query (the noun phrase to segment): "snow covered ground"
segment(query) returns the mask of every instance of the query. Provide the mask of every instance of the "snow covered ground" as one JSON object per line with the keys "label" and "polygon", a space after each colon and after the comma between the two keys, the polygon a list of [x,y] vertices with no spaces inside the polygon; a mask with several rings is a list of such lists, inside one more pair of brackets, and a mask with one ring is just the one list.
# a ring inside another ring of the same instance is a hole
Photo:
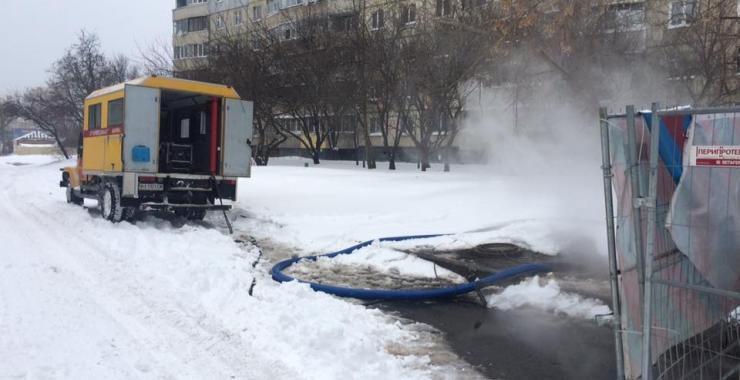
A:
{"label": "snow covered ground", "polygon": [[542,253],[555,254],[567,250],[605,256],[603,209],[603,198],[598,164],[590,165],[582,176],[589,179],[575,182],[569,177],[560,177],[557,172],[525,176],[480,165],[454,166],[451,173],[443,173],[439,164],[426,174],[417,171],[415,165],[402,163],[397,171],[381,169],[370,171],[355,166],[353,162],[324,162],[318,166],[303,167],[305,160],[294,158],[272,159],[269,167],[253,167],[253,178],[240,182],[238,206],[244,210],[246,218],[238,218],[235,225],[258,238],[270,240],[287,247],[296,247],[300,255],[330,252],[363,241],[386,236],[421,234],[452,233],[456,235],[418,241],[394,243],[392,247],[407,248],[424,244],[441,249],[467,248],[491,241],[516,243]]}
{"label": "snow covered ground", "polygon": [[[442,249],[465,248],[488,242],[511,242],[548,254],[576,251],[604,256],[598,165],[583,175],[593,181],[557,181],[557,172],[528,177],[484,166],[455,166],[452,173],[442,173],[437,165],[428,173],[417,172],[414,165],[402,164],[397,172],[380,169],[369,173],[350,162],[325,162],[318,166],[303,167],[303,159],[276,159],[267,167],[254,167],[253,178],[239,181],[239,200],[230,214],[239,238],[255,237],[270,255],[253,270],[258,249],[247,243],[238,243],[226,234],[219,214],[208,216],[213,229],[191,223],[176,229],[169,222],[149,216],[135,225],[124,222],[113,226],[96,215],[95,202],[86,201],[91,210],[65,204],[63,190],[57,187],[60,166],[74,164],[43,156],[0,156],[0,358],[0,378],[370,378],[456,378],[477,375],[452,355],[439,361],[437,338],[423,326],[403,323],[381,312],[315,292],[300,284],[275,284],[266,273],[272,263],[287,256],[325,253],[377,237],[413,234],[450,233],[454,235],[411,242],[399,242],[366,251],[364,258],[374,265],[427,277],[430,267],[407,256],[399,257],[389,249],[432,248]],[[254,278],[258,279],[253,298],[246,294]],[[553,299],[563,296],[548,287]]]}
{"label": "snow covered ground", "polygon": [[[441,363],[430,356],[434,336],[423,326],[404,324],[381,313],[310,290],[306,285],[273,283],[267,276],[267,263],[251,269],[258,252],[250,244],[239,244],[220,230],[190,224],[177,229],[164,220],[149,218],[134,225],[128,223],[110,224],[91,211],[65,203],[63,190],[57,187],[60,167],[73,161],[59,162],[49,157],[15,156],[0,158],[0,352],[0,378],[97,378],[258,379],[265,378],[334,379],[439,378],[477,376],[451,357]],[[253,298],[247,294],[254,276],[258,279]]]}

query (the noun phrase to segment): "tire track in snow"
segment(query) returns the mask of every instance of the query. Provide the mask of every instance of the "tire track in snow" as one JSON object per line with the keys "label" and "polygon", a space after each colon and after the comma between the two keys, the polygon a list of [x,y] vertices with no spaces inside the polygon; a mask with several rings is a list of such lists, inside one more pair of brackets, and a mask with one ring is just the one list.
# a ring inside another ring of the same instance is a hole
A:
{"label": "tire track in snow", "polygon": [[[80,288],[99,289],[99,294],[88,292],[89,297],[102,308],[155,358],[154,362],[167,364],[159,365],[158,372],[165,377],[181,377],[182,373],[174,374],[166,369],[173,368],[181,370],[194,367],[199,369],[188,377],[204,378],[209,377],[293,377],[297,374],[273,367],[269,372],[258,375],[251,370],[255,360],[265,360],[248,355],[249,347],[237,334],[233,334],[205,315],[194,315],[171,299],[164,299],[155,292],[148,292],[142,284],[121,274],[120,263],[112,263],[110,258],[103,253],[106,249],[98,243],[89,239],[90,230],[85,233],[78,230],[73,232],[79,245],[78,254],[62,252],[48,243],[49,239],[39,242],[46,253],[56,257],[63,256],[65,260],[57,260],[74,273],[79,281],[85,285]],[[74,229],[51,221],[59,221],[58,217],[36,204],[20,199],[10,199],[7,194],[17,192],[17,181],[13,180],[8,185],[16,190],[5,192],[2,208],[5,213],[13,216],[19,230],[30,238],[27,232],[41,229],[59,241],[70,240],[69,234]],[[11,205],[17,203],[29,209],[26,213]],[[152,371],[148,364],[134,364],[146,371]],[[129,310],[121,311],[119,305],[127,305]],[[144,315],[147,324],[141,323],[138,318]],[[75,207],[70,207],[70,212],[76,212]]]}

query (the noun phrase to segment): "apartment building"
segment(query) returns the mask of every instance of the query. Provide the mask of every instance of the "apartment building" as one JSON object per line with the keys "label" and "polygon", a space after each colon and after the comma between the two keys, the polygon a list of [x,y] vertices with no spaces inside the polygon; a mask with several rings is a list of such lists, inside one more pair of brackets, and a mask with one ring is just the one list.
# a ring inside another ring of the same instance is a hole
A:
{"label": "apartment building", "polygon": [[[245,32],[253,25],[257,24],[272,31],[282,41],[296,38],[292,21],[313,10],[330,15],[331,24],[337,26],[357,22],[358,7],[362,7],[366,22],[371,30],[380,28],[392,18],[399,19],[411,27],[416,23],[436,18],[453,17],[456,12],[485,4],[495,4],[498,0],[253,0],[177,0],[173,15],[173,39],[175,66],[177,71],[186,72],[207,64],[210,44],[222,33]],[[614,32],[627,37],[630,47],[628,52],[648,62],[675,58],[666,55],[666,46],[672,44],[689,29],[699,12],[707,6],[708,0],[587,0],[583,5],[606,18],[607,25],[600,31],[608,34]],[[354,131],[357,120],[347,116],[331,145],[332,149],[350,151],[359,143],[350,131]],[[732,17],[738,16],[736,0],[713,0],[712,3],[723,2],[728,3],[714,15],[718,22],[733,23]],[[702,85],[701,74],[664,73],[678,81],[690,80],[699,92]],[[381,134],[375,118],[369,114],[368,121],[373,146],[381,145]],[[283,153],[298,154],[302,148],[297,140],[290,138],[282,146]],[[732,45],[731,51],[726,51],[722,60],[730,62],[737,73],[737,46]],[[284,128],[297,132],[299,128],[296,120],[285,117]],[[552,0],[550,13],[557,13],[566,1]],[[400,143],[402,148],[412,152],[412,142],[405,136]],[[670,100],[691,102],[691,97],[682,95]],[[462,136],[457,145],[469,145]],[[503,87],[515,88],[504,80]],[[543,63],[542,67],[547,70],[549,63]],[[549,67],[557,75],[557,68]],[[643,81],[638,75],[634,81]]]}

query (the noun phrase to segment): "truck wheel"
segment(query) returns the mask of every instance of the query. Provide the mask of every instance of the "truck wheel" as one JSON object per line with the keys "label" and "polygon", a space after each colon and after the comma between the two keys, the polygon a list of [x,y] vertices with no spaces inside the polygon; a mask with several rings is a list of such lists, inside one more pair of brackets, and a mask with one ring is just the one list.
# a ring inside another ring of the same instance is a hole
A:
{"label": "truck wheel", "polygon": [[103,218],[112,222],[117,223],[121,221],[123,216],[123,209],[120,202],[120,191],[117,185],[110,182],[106,182],[99,196],[99,206]]}
{"label": "truck wheel", "polygon": [[67,203],[70,203],[78,205],[83,205],[84,201],[84,199],[80,197],[75,194],[69,181],[68,180],[66,187],[66,197]]}

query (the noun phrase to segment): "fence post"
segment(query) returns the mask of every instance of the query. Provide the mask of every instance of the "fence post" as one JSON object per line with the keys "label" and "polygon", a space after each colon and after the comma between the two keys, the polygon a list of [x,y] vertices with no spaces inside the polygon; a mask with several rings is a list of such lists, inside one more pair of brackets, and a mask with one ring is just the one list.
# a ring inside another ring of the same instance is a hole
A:
{"label": "fence post", "polygon": [[651,346],[652,320],[652,291],[653,261],[655,253],[655,242],[657,226],[657,196],[658,174],[659,145],[660,133],[660,122],[658,114],[658,104],[653,102],[652,106],[651,119],[650,166],[648,196],[645,200],[644,204],[648,211],[647,220],[647,236],[644,265],[645,282],[644,289],[644,304],[642,324],[643,325],[642,354],[642,380],[652,380]]}
{"label": "fence post", "polygon": [[600,108],[599,115],[601,139],[602,161],[606,218],[607,237],[610,275],[613,317],[613,326],[615,343],[617,374],[617,379],[621,380],[625,379],[624,372],[621,316],[621,309],[618,286],[619,282],[618,273],[618,265],[616,257],[614,221],[614,213],[612,193],[612,171],[609,141],[609,127],[607,119],[607,112],[606,108]]}
{"label": "fence post", "polygon": [[[644,192],[642,189],[640,167],[640,158],[637,154],[636,132],[635,121],[636,114],[634,105],[628,105],[626,109],[627,137],[628,143],[628,151],[626,156],[630,177],[630,183],[632,199],[632,207],[633,241],[635,245],[635,263],[639,286],[639,297],[642,299],[644,292],[644,267],[643,263],[645,255],[644,251],[642,231],[642,215],[640,202],[644,196]],[[641,301],[641,307],[645,305]]]}

